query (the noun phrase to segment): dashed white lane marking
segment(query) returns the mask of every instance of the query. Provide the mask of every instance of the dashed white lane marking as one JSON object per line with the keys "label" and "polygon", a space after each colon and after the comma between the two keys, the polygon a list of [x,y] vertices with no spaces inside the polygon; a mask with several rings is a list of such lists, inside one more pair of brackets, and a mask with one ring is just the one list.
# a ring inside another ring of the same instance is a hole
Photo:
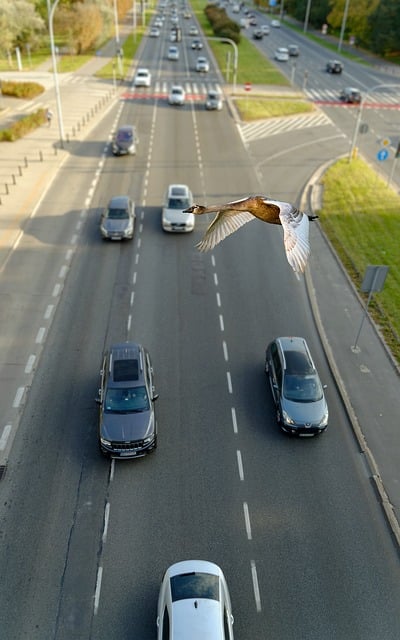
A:
{"label": "dashed white lane marking", "polygon": [[67,265],[63,265],[60,270],[58,278],[59,277],[60,279],[64,279],[68,271],[68,267]]}
{"label": "dashed white lane marking", "polygon": [[245,522],[246,532],[248,540],[251,540],[252,538],[251,526],[250,519],[249,511],[247,502],[243,502],[243,507]]}
{"label": "dashed white lane marking", "polygon": [[0,449],[2,452],[5,448],[7,444],[8,438],[10,434],[12,429],[12,425],[11,424],[7,424],[4,428],[2,434],[0,438]]}
{"label": "dashed white lane marking", "polygon": [[224,322],[223,317],[220,313],[219,318],[220,328],[223,333],[224,330]]}
{"label": "dashed white lane marking", "polygon": [[251,562],[251,569],[253,585],[257,613],[261,611],[261,604],[260,593],[259,589],[257,573],[255,561],[253,559]]}
{"label": "dashed white lane marking", "polygon": [[26,374],[30,374],[32,372],[36,358],[36,356],[34,355],[30,355],[28,359],[27,363],[24,370]]}
{"label": "dashed white lane marking", "polygon": [[232,388],[231,375],[229,371],[227,371],[227,378],[228,390],[231,395],[233,391]]}
{"label": "dashed white lane marking", "polygon": [[45,312],[44,317],[44,319],[48,320],[51,316],[54,309],[54,305],[48,305]]}
{"label": "dashed white lane marking", "polygon": [[236,435],[238,432],[237,420],[236,416],[236,412],[234,407],[233,408],[232,406],[231,411],[232,418],[233,430]]}
{"label": "dashed white lane marking", "polygon": [[14,398],[13,404],[13,408],[19,408],[20,405],[24,394],[25,388],[26,387],[19,387]]}
{"label": "dashed white lane marking", "polygon": [[61,289],[61,284],[59,283],[57,283],[54,287],[53,289],[52,296],[55,297],[59,296]]}
{"label": "dashed white lane marking", "polygon": [[95,590],[94,601],[94,615],[96,615],[98,611],[100,597],[101,587],[102,577],[103,567],[99,566],[97,574],[96,586]]}
{"label": "dashed white lane marking", "polygon": [[41,327],[38,331],[37,335],[35,340],[36,344],[41,344],[43,341],[45,334],[46,330],[45,327]]}
{"label": "dashed white lane marking", "polygon": [[244,474],[242,458],[240,450],[237,450],[237,459],[239,475],[241,481],[244,481]]}
{"label": "dashed white lane marking", "polygon": [[223,348],[224,360],[227,362],[229,359],[227,345],[225,341],[224,340],[222,344]]}
{"label": "dashed white lane marking", "polygon": [[110,510],[110,504],[111,503],[107,502],[105,507],[104,518],[104,525],[103,530],[102,539],[103,545],[106,541],[107,537],[109,520]]}
{"label": "dashed white lane marking", "polygon": [[218,292],[216,293],[217,303],[218,307],[221,307],[221,302],[220,295]]}

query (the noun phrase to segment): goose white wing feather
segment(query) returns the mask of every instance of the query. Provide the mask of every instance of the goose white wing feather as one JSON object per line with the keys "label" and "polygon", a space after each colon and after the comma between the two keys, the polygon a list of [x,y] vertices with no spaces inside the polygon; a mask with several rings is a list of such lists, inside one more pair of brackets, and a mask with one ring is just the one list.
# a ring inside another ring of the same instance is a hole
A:
{"label": "goose white wing feather", "polygon": [[212,249],[229,235],[237,231],[240,227],[249,222],[256,219],[251,213],[232,209],[226,209],[222,211],[219,211],[213,221],[208,228],[203,239],[196,245],[199,250],[204,252]]}
{"label": "goose white wing feather", "polygon": [[309,235],[309,218],[290,204],[280,203],[281,211],[279,215],[284,233],[284,245],[288,262],[295,272],[304,272],[310,254]]}

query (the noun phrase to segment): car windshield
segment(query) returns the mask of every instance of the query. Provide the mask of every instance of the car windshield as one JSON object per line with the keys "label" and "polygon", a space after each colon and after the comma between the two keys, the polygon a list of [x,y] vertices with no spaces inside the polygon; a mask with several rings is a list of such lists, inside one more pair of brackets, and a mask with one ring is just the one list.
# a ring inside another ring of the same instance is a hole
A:
{"label": "car windshield", "polygon": [[306,403],[311,402],[315,402],[322,399],[323,395],[323,391],[322,386],[318,377],[314,375],[286,375],[284,379],[283,393],[286,399],[292,401]]}
{"label": "car windshield", "polygon": [[117,140],[120,141],[130,141],[133,137],[132,131],[130,130],[122,130],[117,133]]}
{"label": "car windshield", "polygon": [[149,411],[150,405],[147,391],[145,386],[139,386],[141,387],[127,388],[108,388],[107,390],[104,404],[105,412],[110,413],[123,413]]}
{"label": "car windshield", "polygon": [[108,214],[107,215],[108,219],[112,219],[116,220],[123,219],[128,219],[129,215],[128,216],[128,212],[126,209],[118,208],[113,208],[108,210]]}
{"label": "car windshield", "polygon": [[172,601],[174,602],[178,600],[200,598],[211,599],[219,601],[219,580],[218,576],[207,573],[195,572],[191,572],[171,577],[171,589]]}
{"label": "car windshield", "polygon": [[168,208],[171,209],[181,210],[189,207],[190,206],[190,202],[188,198],[178,198],[172,197],[174,198],[169,198],[168,203]]}

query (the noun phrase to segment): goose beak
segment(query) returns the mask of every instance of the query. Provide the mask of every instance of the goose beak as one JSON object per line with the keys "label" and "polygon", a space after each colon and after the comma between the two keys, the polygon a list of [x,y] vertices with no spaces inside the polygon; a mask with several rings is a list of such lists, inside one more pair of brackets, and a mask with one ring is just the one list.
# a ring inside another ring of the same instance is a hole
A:
{"label": "goose beak", "polygon": [[182,213],[192,213],[193,211],[193,207],[190,207],[182,211]]}

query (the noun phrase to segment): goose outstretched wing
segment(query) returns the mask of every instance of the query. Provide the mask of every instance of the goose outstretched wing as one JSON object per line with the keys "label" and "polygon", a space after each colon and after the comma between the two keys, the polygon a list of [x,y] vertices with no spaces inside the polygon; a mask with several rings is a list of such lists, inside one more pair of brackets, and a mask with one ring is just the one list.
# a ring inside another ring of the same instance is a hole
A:
{"label": "goose outstretched wing", "polygon": [[292,205],[288,203],[280,203],[281,210],[279,216],[284,232],[284,245],[288,262],[295,272],[304,272],[310,254],[309,235],[309,218]]}
{"label": "goose outstretched wing", "polygon": [[213,221],[208,228],[202,240],[196,245],[199,250],[204,252],[212,249],[229,235],[236,231],[245,224],[255,219],[255,218],[251,213],[244,211],[238,211],[234,209],[224,209],[219,211]]}

